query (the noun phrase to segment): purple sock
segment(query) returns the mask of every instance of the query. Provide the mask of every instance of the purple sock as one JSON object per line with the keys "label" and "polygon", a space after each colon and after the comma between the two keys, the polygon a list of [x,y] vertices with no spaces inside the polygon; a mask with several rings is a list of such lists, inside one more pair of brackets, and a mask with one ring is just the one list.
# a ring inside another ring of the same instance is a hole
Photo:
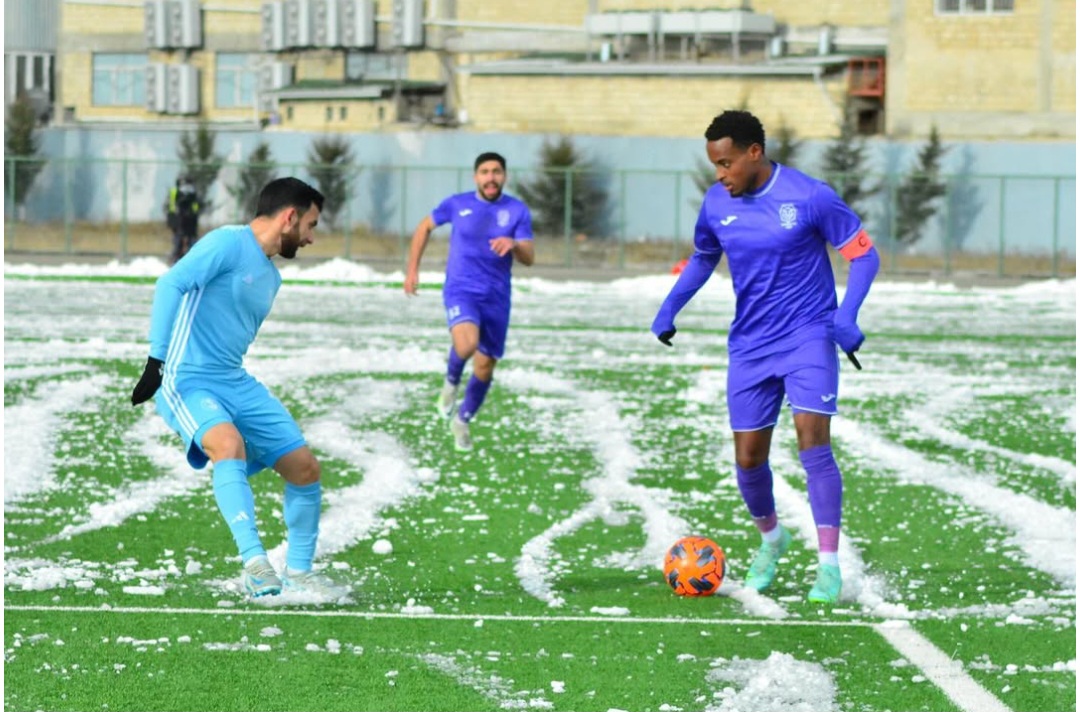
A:
{"label": "purple sock", "polygon": [[807,473],[807,486],[812,513],[818,529],[819,551],[837,551],[841,519],[842,497],[842,478],[832,452],[831,445],[822,445],[799,452],[800,459]]}
{"label": "purple sock", "polygon": [[451,346],[448,359],[446,377],[447,382],[455,386],[460,383],[465,365],[465,360],[461,359],[458,355],[455,349]]}
{"label": "purple sock", "polygon": [[777,521],[773,491],[773,480],[770,465],[766,462],[761,465],[753,468],[745,469],[736,464],[737,483],[745,503],[759,530],[763,533],[770,531],[775,528]]}
{"label": "purple sock", "polygon": [[473,418],[484,402],[486,395],[491,384],[491,381],[482,381],[473,375],[469,380],[465,390],[465,394],[458,412],[458,417],[465,422],[469,422]]}

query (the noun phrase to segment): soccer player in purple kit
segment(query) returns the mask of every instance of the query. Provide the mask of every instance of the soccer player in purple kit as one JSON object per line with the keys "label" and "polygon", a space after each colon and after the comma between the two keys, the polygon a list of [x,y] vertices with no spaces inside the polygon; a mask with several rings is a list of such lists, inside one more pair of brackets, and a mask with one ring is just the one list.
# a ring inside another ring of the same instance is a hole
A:
{"label": "soccer player in purple kit", "polygon": [[[728,335],[727,403],[735,447],[737,484],[763,540],[743,584],[760,592],[772,585],[778,561],[790,546],[792,536],[777,520],[769,458],[772,436],[785,396],[792,409],[801,463],[806,471],[810,505],[817,528],[819,556],[816,580],[807,598],[814,603],[837,603],[842,586],[837,550],[841,522],[842,478],[831,448],[830,418],[837,413],[839,366],[837,347],[853,357],[865,339],[855,320],[880,265],[879,257],[859,218],[827,184],[765,157],[765,132],[758,119],[747,111],[726,111],[715,117],[705,133],[707,156],[716,169],[717,183],[706,193],[695,229],[695,252],[658,312],[650,330],[670,347],[677,314],[710,277],[726,252],[736,300],[735,316]],[[838,308],[827,244],[851,262],[846,293]]]}
{"label": "soccer player in purple kit", "polygon": [[[437,401],[438,410],[449,418],[456,450],[467,451],[473,447],[468,425],[485,400],[497,362],[503,356],[511,308],[511,269],[514,260],[530,266],[534,260],[533,236],[529,208],[521,201],[502,192],[507,178],[505,159],[496,152],[479,154],[474,163],[474,179],[477,190],[453,195],[444,200],[420,222],[413,234],[404,283],[405,294],[417,295],[420,261],[432,231],[439,225],[452,223],[443,296],[452,343],[449,353],[445,381]],[[465,364],[471,357],[473,361],[473,373],[467,384],[461,404],[456,403]]]}

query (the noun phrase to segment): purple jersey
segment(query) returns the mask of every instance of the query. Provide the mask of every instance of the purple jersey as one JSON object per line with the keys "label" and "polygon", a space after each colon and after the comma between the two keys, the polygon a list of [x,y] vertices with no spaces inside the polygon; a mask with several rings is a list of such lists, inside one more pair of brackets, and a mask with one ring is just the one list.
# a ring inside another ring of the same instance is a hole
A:
{"label": "purple jersey", "polygon": [[530,212],[522,201],[504,194],[492,203],[479,197],[475,191],[453,195],[442,202],[432,213],[431,218],[437,226],[448,222],[452,224],[444,290],[480,294],[494,293],[509,296],[513,253],[500,257],[491,250],[490,241],[499,237],[510,237],[516,240],[529,240],[533,238]]}
{"label": "purple jersey", "polygon": [[695,229],[696,251],[717,257],[726,252],[736,298],[736,309],[728,340],[729,354],[745,357],[755,357],[790,349],[805,340],[817,337],[832,338],[833,315],[837,308],[835,284],[826,243],[839,250],[863,229],[859,218],[827,184],[776,162],[769,180],[761,189],[732,198],[722,184],[716,184],[706,193]]}

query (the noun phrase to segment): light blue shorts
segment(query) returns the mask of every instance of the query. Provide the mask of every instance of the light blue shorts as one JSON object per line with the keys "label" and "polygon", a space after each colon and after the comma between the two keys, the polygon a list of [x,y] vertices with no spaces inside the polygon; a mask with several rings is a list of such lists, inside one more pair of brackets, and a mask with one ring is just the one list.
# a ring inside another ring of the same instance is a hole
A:
{"label": "light blue shorts", "polygon": [[203,436],[211,428],[221,423],[232,423],[243,436],[249,476],[274,465],[282,456],[305,445],[305,440],[295,420],[283,405],[264,385],[245,372],[241,377],[217,380],[199,376],[180,376],[176,380],[166,379],[155,397],[156,408],[169,426],[184,439],[189,464],[196,469],[202,469],[210,461],[201,446]]}
{"label": "light blue shorts", "polygon": [[748,432],[775,426],[785,397],[793,411],[816,413],[831,416],[837,413],[839,374],[839,360],[836,345],[830,338],[810,339],[792,350],[752,359],[730,358],[727,382],[727,399],[731,429],[735,431]]}

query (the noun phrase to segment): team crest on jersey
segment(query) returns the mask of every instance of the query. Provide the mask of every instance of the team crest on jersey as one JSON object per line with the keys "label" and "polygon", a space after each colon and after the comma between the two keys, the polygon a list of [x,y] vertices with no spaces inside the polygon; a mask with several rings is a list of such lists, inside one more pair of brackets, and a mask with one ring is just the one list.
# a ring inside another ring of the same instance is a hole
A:
{"label": "team crest on jersey", "polygon": [[510,220],[510,211],[503,209],[497,212],[497,223],[499,227],[508,227]]}
{"label": "team crest on jersey", "polygon": [[785,203],[780,206],[779,211],[780,225],[786,229],[791,229],[796,225],[797,219],[797,210],[793,203]]}

